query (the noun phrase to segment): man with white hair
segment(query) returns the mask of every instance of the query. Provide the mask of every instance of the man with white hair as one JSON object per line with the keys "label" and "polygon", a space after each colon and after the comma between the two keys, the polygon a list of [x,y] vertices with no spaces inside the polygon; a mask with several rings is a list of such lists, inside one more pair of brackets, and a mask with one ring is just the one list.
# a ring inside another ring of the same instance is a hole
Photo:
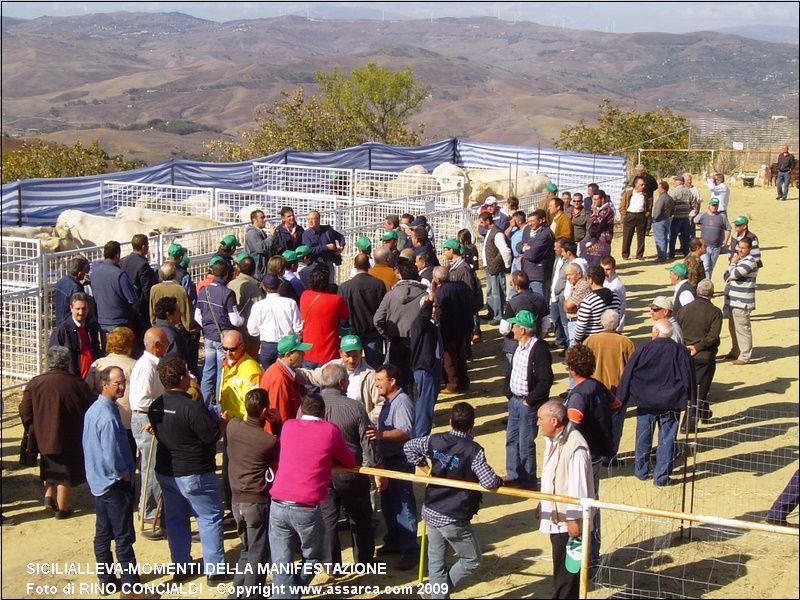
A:
{"label": "man with white hair", "polygon": [[697,395],[697,406],[691,406],[687,414],[688,427],[693,428],[698,418],[704,423],[712,417],[708,401],[708,396],[716,368],[716,357],[720,342],[720,333],[723,319],[721,310],[711,303],[714,292],[713,283],[707,279],[699,281],[697,288],[697,298],[681,310],[677,317],[683,332],[684,342],[691,355],[694,366],[698,388]]}
{"label": "man with white hair", "polygon": [[617,399],[625,406],[637,406],[637,418],[634,475],[643,482],[650,477],[650,458],[653,434],[656,424],[660,427],[655,466],[652,473],[653,483],[658,487],[670,485],[674,482],[670,478],[674,460],[673,448],[678,428],[678,416],[681,411],[694,404],[696,397],[695,373],[690,356],[686,349],[671,339],[672,325],[667,319],[655,321],[651,335],[652,341],[637,349],[626,365],[617,392]]}
{"label": "man with white hair", "polygon": [[730,196],[730,190],[725,183],[725,176],[721,173],[714,173],[708,178],[707,183],[711,195],[719,200],[719,212],[725,214],[726,214]]}

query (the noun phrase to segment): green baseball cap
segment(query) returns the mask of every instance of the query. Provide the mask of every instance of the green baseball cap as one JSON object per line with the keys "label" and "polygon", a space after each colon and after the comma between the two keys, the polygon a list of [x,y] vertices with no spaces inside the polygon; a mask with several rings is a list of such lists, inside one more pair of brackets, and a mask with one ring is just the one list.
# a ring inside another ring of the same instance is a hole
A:
{"label": "green baseball cap", "polygon": [[308,343],[304,343],[295,335],[288,335],[280,339],[277,347],[278,355],[281,356],[294,351],[305,351],[312,348],[312,344]]}
{"label": "green baseball cap", "polygon": [[382,241],[398,240],[398,234],[396,230],[390,230],[385,232],[382,236]]}
{"label": "green baseball cap", "polygon": [[734,225],[740,226],[742,225],[746,225],[749,223],[749,219],[745,216],[738,216],[734,221]]}
{"label": "green baseball cap", "polygon": [[362,344],[359,337],[355,335],[347,335],[341,338],[340,349],[345,352],[358,351],[362,349]]}
{"label": "green baseball cap", "polygon": [[242,251],[235,256],[235,263],[239,263],[246,258],[250,258],[250,256],[246,251]]}
{"label": "green baseball cap", "polygon": [[186,253],[186,249],[182,245],[178,243],[171,243],[168,248],[167,251],[168,256],[174,258],[178,258],[182,256]]}
{"label": "green baseball cap", "polygon": [[217,255],[215,255],[209,260],[208,265],[210,268],[214,265],[219,262],[224,262],[224,260],[221,256]]}
{"label": "green baseball cap", "polygon": [[236,248],[240,246],[240,245],[235,235],[231,234],[227,234],[221,239],[220,244],[230,249]]}
{"label": "green baseball cap", "polygon": [[368,237],[364,236],[360,236],[356,242],[356,247],[360,250],[365,251],[371,248],[372,243]]}
{"label": "green baseball cap", "polygon": [[188,254],[184,254],[183,257],[180,262],[179,265],[181,268],[186,269],[189,267],[190,263],[190,258]]}
{"label": "green baseball cap", "polygon": [[526,310],[521,310],[513,317],[506,320],[509,324],[516,324],[527,329],[532,329],[535,324],[535,316],[530,311]]}
{"label": "green baseball cap", "polygon": [[582,538],[580,537],[572,537],[568,539],[565,557],[565,567],[568,572],[575,574],[580,573],[582,564],[583,550]]}
{"label": "green baseball cap", "polygon": [[281,255],[287,263],[297,262],[298,256],[296,252],[292,250],[285,250]]}
{"label": "green baseball cap", "polygon": [[688,275],[688,267],[683,263],[677,263],[666,269],[667,270],[678,275],[683,278],[686,278]]}
{"label": "green baseball cap", "polygon": [[311,252],[310,248],[308,246],[304,245],[299,245],[295,250],[296,255],[298,259],[302,258],[310,254]]}
{"label": "green baseball cap", "polygon": [[715,205],[715,206],[719,205],[719,200],[716,198],[711,198],[709,201],[709,205]]}
{"label": "green baseball cap", "polygon": [[558,189],[557,185],[551,182],[545,185],[545,190],[549,192],[553,192],[554,193],[558,191]]}
{"label": "green baseball cap", "polygon": [[456,238],[448,238],[442,245],[443,248],[461,251],[461,246]]}

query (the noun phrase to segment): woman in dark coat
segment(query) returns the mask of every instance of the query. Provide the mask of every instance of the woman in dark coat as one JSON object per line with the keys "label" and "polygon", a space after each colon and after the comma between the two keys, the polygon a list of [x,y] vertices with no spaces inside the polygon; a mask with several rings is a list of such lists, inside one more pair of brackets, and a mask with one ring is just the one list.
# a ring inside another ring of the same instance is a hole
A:
{"label": "woman in dark coat", "polygon": [[44,505],[54,510],[56,519],[68,518],[72,511],[68,508],[70,488],[85,482],[84,460],[82,446],[83,417],[95,398],[87,384],[79,376],[68,373],[71,356],[67,347],[55,346],[48,349],[47,356],[48,371],[32,379],[25,389],[19,411],[23,425],[29,435],[29,448],[34,444],[40,454],[40,475],[45,487]]}

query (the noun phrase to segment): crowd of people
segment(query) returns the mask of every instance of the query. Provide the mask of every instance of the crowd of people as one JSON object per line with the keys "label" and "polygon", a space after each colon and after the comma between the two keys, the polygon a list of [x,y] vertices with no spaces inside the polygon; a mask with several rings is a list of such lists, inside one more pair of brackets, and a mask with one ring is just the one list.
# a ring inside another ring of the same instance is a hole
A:
{"label": "crowd of people", "polygon": [[[267,226],[264,211],[254,210],[242,244],[233,234],[223,237],[202,282],[192,281],[184,248],[174,243],[156,273],[149,263],[146,235],[133,236],[131,254],[123,258],[118,241],[109,241],[99,262],[76,257],[55,289],[56,325],[50,337],[47,371],[30,381],[19,409],[26,432],[40,454],[45,504],[58,520],[71,516],[69,488],[88,481],[97,517],[95,552],[98,562],[111,563],[110,544],[114,539],[123,581],[133,581],[136,504],[145,539],[167,539],[178,582],[192,575],[190,516],[196,520],[205,574],[210,581],[227,580],[222,531],[235,527],[242,544],[234,584],[251,587],[265,582],[255,564],[292,563],[298,552],[306,563],[340,564],[343,556],[336,525],[343,510],[351,533],[354,562],[365,563],[397,554],[396,570],[413,569],[419,561],[418,518],[427,525],[430,582],[438,584],[432,597],[446,597],[480,564],[480,545],[470,524],[480,505],[480,493],[430,484],[419,515],[411,482],[334,470],[333,465],[377,467],[406,474],[426,465],[433,476],[477,482],[486,489],[512,486],[572,497],[599,497],[600,466],[616,464],[627,406],[637,408],[633,475],[661,487],[673,484],[674,445],[680,431],[691,435],[712,418],[712,387],[724,315],[728,318],[733,346],[723,358],[742,366],[752,359],[751,315],[762,256],[746,216],[728,217],[730,193],[721,174],[712,175],[706,210],[688,172],[659,183],[638,164],[634,180],[617,204],[595,183],[583,193],[562,193],[550,183],[542,206],[525,214],[516,199],[487,198],[478,216],[479,247],[467,228],[449,240],[437,240],[424,215],[387,215],[379,248],[361,236],[349,278],[341,277],[344,238],[311,210],[304,230],[289,207],[281,209],[279,226]],[[501,334],[505,394],[508,399],[505,477],[498,476],[471,435],[476,411],[467,401],[453,404],[447,431],[433,434],[436,401],[469,392],[472,349],[484,336],[481,325]],[[611,248],[617,214],[622,227],[622,260],[645,260],[646,230],[651,226],[658,263],[671,262],[662,292],[651,301],[652,340],[637,348],[625,333],[627,299]],[[536,513],[553,546],[554,597],[577,597],[578,576],[565,559],[570,542],[580,535],[580,507],[542,501]],[[721,258],[725,263],[724,314],[714,303],[713,271]],[[288,598],[290,585],[309,583],[314,571],[272,575]],[[569,375],[566,389],[554,390],[553,362],[563,355]],[[597,568],[600,553],[600,519],[593,515],[591,569]],[[379,507],[385,530],[383,544],[376,548],[373,512]],[[651,468],[652,438],[657,424],[659,445]],[[215,477],[218,447],[222,454],[222,482]],[[546,438],[538,467],[536,436]],[[458,561],[447,568],[448,545]],[[629,250],[636,232],[635,259]]]}

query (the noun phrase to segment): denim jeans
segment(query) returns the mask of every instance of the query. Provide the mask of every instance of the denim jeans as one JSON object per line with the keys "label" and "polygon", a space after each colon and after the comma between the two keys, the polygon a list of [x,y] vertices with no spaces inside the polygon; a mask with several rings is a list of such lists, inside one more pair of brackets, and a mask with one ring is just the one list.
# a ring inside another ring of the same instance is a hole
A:
{"label": "denim jeans", "polygon": [[551,303],[549,316],[554,326],[554,333],[555,341],[558,345],[567,346],[569,341],[567,331],[567,323],[566,314],[561,303],[557,301]]}
{"label": "denim jeans", "polygon": [[788,171],[784,172],[778,171],[776,175],[776,180],[777,196],[783,200],[787,199],[790,182],[790,177],[791,173]]}
{"label": "denim jeans", "polygon": [[668,247],[670,235],[670,227],[672,219],[673,218],[669,217],[652,222],[652,231],[655,242],[657,254],[657,258],[662,261],[666,260],[668,256]]}
{"label": "denim jeans", "polygon": [[[283,504],[273,500],[270,507],[269,526],[269,540],[272,562],[278,569],[273,575],[273,585],[280,586],[272,598],[300,598],[299,590],[290,590],[290,586],[307,586],[314,577],[314,564],[321,562],[325,537],[322,513],[319,507],[313,508]],[[299,548],[305,567],[292,574],[280,573],[280,566],[293,564],[295,553]]]}
{"label": "denim jeans", "polygon": [[[146,414],[132,411],[131,419],[132,431],[140,456],[140,479],[141,477],[139,508],[144,511],[145,520],[154,518],[158,496],[161,490],[154,470],[156,462],[156,449],[157,441],[153,435],[142,430],[145,426],[149,425],[149,420]],[[148,457],[151,451],[151,445],[154,446],[152,452],[148,475]],[[145,481],[147,477],[147,487],[145,490]]]}
{"label": "denim jeans", "polygon": [[676,243],[680,238],[680,252],[684,258],[688,255],[689,249],[689,242],[691,235],[691,230],[690,219],[687,217],[673,217],[670,226],[669,245],[668,258],[675,258],[676,254]]}
{"label": "denim jeans", "polygon": [[509,400],[508,407],[509,412],[506,434],[506,469],[507,477],[518,482],[520,486],[538,490],[536,471],[536,456],[535,439],[538,433],[538,428],[536,424],[536,409],[530,406],[522,399],[513,395]]}
{"label": "denim jeans", "polygon": [[[237,532],[241,541],[241,549],[237,566],[237,572],[232,582],[233,586],[256,586],[265,582],[265,574],[259,574],[259,564],[264,564],[268,562],[270,549],[268,537],[270,504],[266,502],[261,503],[232,503],[233,513],[237,523]],[[257,594],[253,593],[249,595],[243,595],[238,597],[257,597]],[[251,572],[246,572],[249,564]]]}
{"label": "denim jeans", "polygon": [[270,342],[260,341],[259,358],[259,363],[262,369],[265,370],[275,362],[278,357],[277,346],[277,342]]}
{"label": "denim jeans", "polygon": [[187,564],[191,562],[191,543],[190,516],[194,515],[198,524],[205,570],[206,575],[215,574],[220,566],[224,568],[223,530],[222,526],[223,514],[215,472],[202,473],[176,477],[156,473],[163,492],[164,519],[172,563]]}
{"label": "denim jeans", "polygon": [[704,252],[700,257],[705,271],[705,277],[710,280],[716,263],[721,251],[721,247],[716,247],[706,246]]}
{"label": "denim jeans", "polygon": [[414,433],[415,437],[422,437],[430,435],[433,423],[433,418],[437,396],[439,390],[438,377],[424,370],[418,369],[413,371],[416,392],[414,426]]}
{"label": "denim jeans", "polygon": [[[434,587],[431,593],[431,598],[448,598],[453,591],[463,579],[477,570],[481,562],[481,550],[475,533],[469,521],[450,523],[442,527],[427,526],[428,538],[428,562],[429,580],[431,584],[439,584],[438,592]],[[459,558],[448,570],[446,560],[449,545]],[[445,585],[447,592],[441,592]]]}
{"label": "denim jeans", "polygon": [[225,357],[222,349],[222,343],[210,340],[206,338],[204,341],[204,357],[202,377],[200,386],[204,401],[208,408],[213,404],[218,404],[219,400],[220,388],[222,376],[222,365]]}
{"label": "denim jeans", "polygon": [[[381,493],[381,509],[387,530],[383,545],[398,551],[404,556],[418,556],[419,550],[417,543],[417,518],[416,503],[411,482],[394,479],[389,479],[388,488]],[[400,472],[413,473],[415,468],[406,460],[405,456],[398,456],[384,457],[384,468]]]}
{"label": "denim jeans", "polygon": [[486,302],[494,319],[500,319],[502,315],[502,311],[506,301],[506,276],[504,271],[496,275],[492,275],[487,273],[486,277],[487,285],[487,291]]}
{"label": "denim jeans", "polygon": [[657,423],[659,429],[655,468],[653,474],[654,485],[667,485],[672,470],[674,458],[673,450],[678,428],[678,411],[670,411],[654,414],[642,413],[640,408],[637,418],[635,448],[635,458],[634,473],[637,478],[644,480],[649,476],[649,461],[652,448],[652,440],[654,431]]}
{"label": "denim jeans", "polygon": [[[103,494],[94,498],[96,521],[94,544],[95,559],[98,564],[113,564],[114,560],[111,551],[111,541],[115,540],[117,562],[120,566],[122,583],[134,584],[139,582],[139,578],[134,569],[136,559],[133,547],[135,540],[135,533],[133,519],[133,483],[120,480]],[[104,573],[98,576],[101,583],[112,583],[117,578],[111,573]]]}
{"label": "denim jeans", "polygon": [[367,335],[361,336],[361,340],[363,349],[363,357],[367,364],[374,369],[380,368],[384,363],[385,358],[384,349],[384,340],[379,334],[375,333],[374,335]]}

